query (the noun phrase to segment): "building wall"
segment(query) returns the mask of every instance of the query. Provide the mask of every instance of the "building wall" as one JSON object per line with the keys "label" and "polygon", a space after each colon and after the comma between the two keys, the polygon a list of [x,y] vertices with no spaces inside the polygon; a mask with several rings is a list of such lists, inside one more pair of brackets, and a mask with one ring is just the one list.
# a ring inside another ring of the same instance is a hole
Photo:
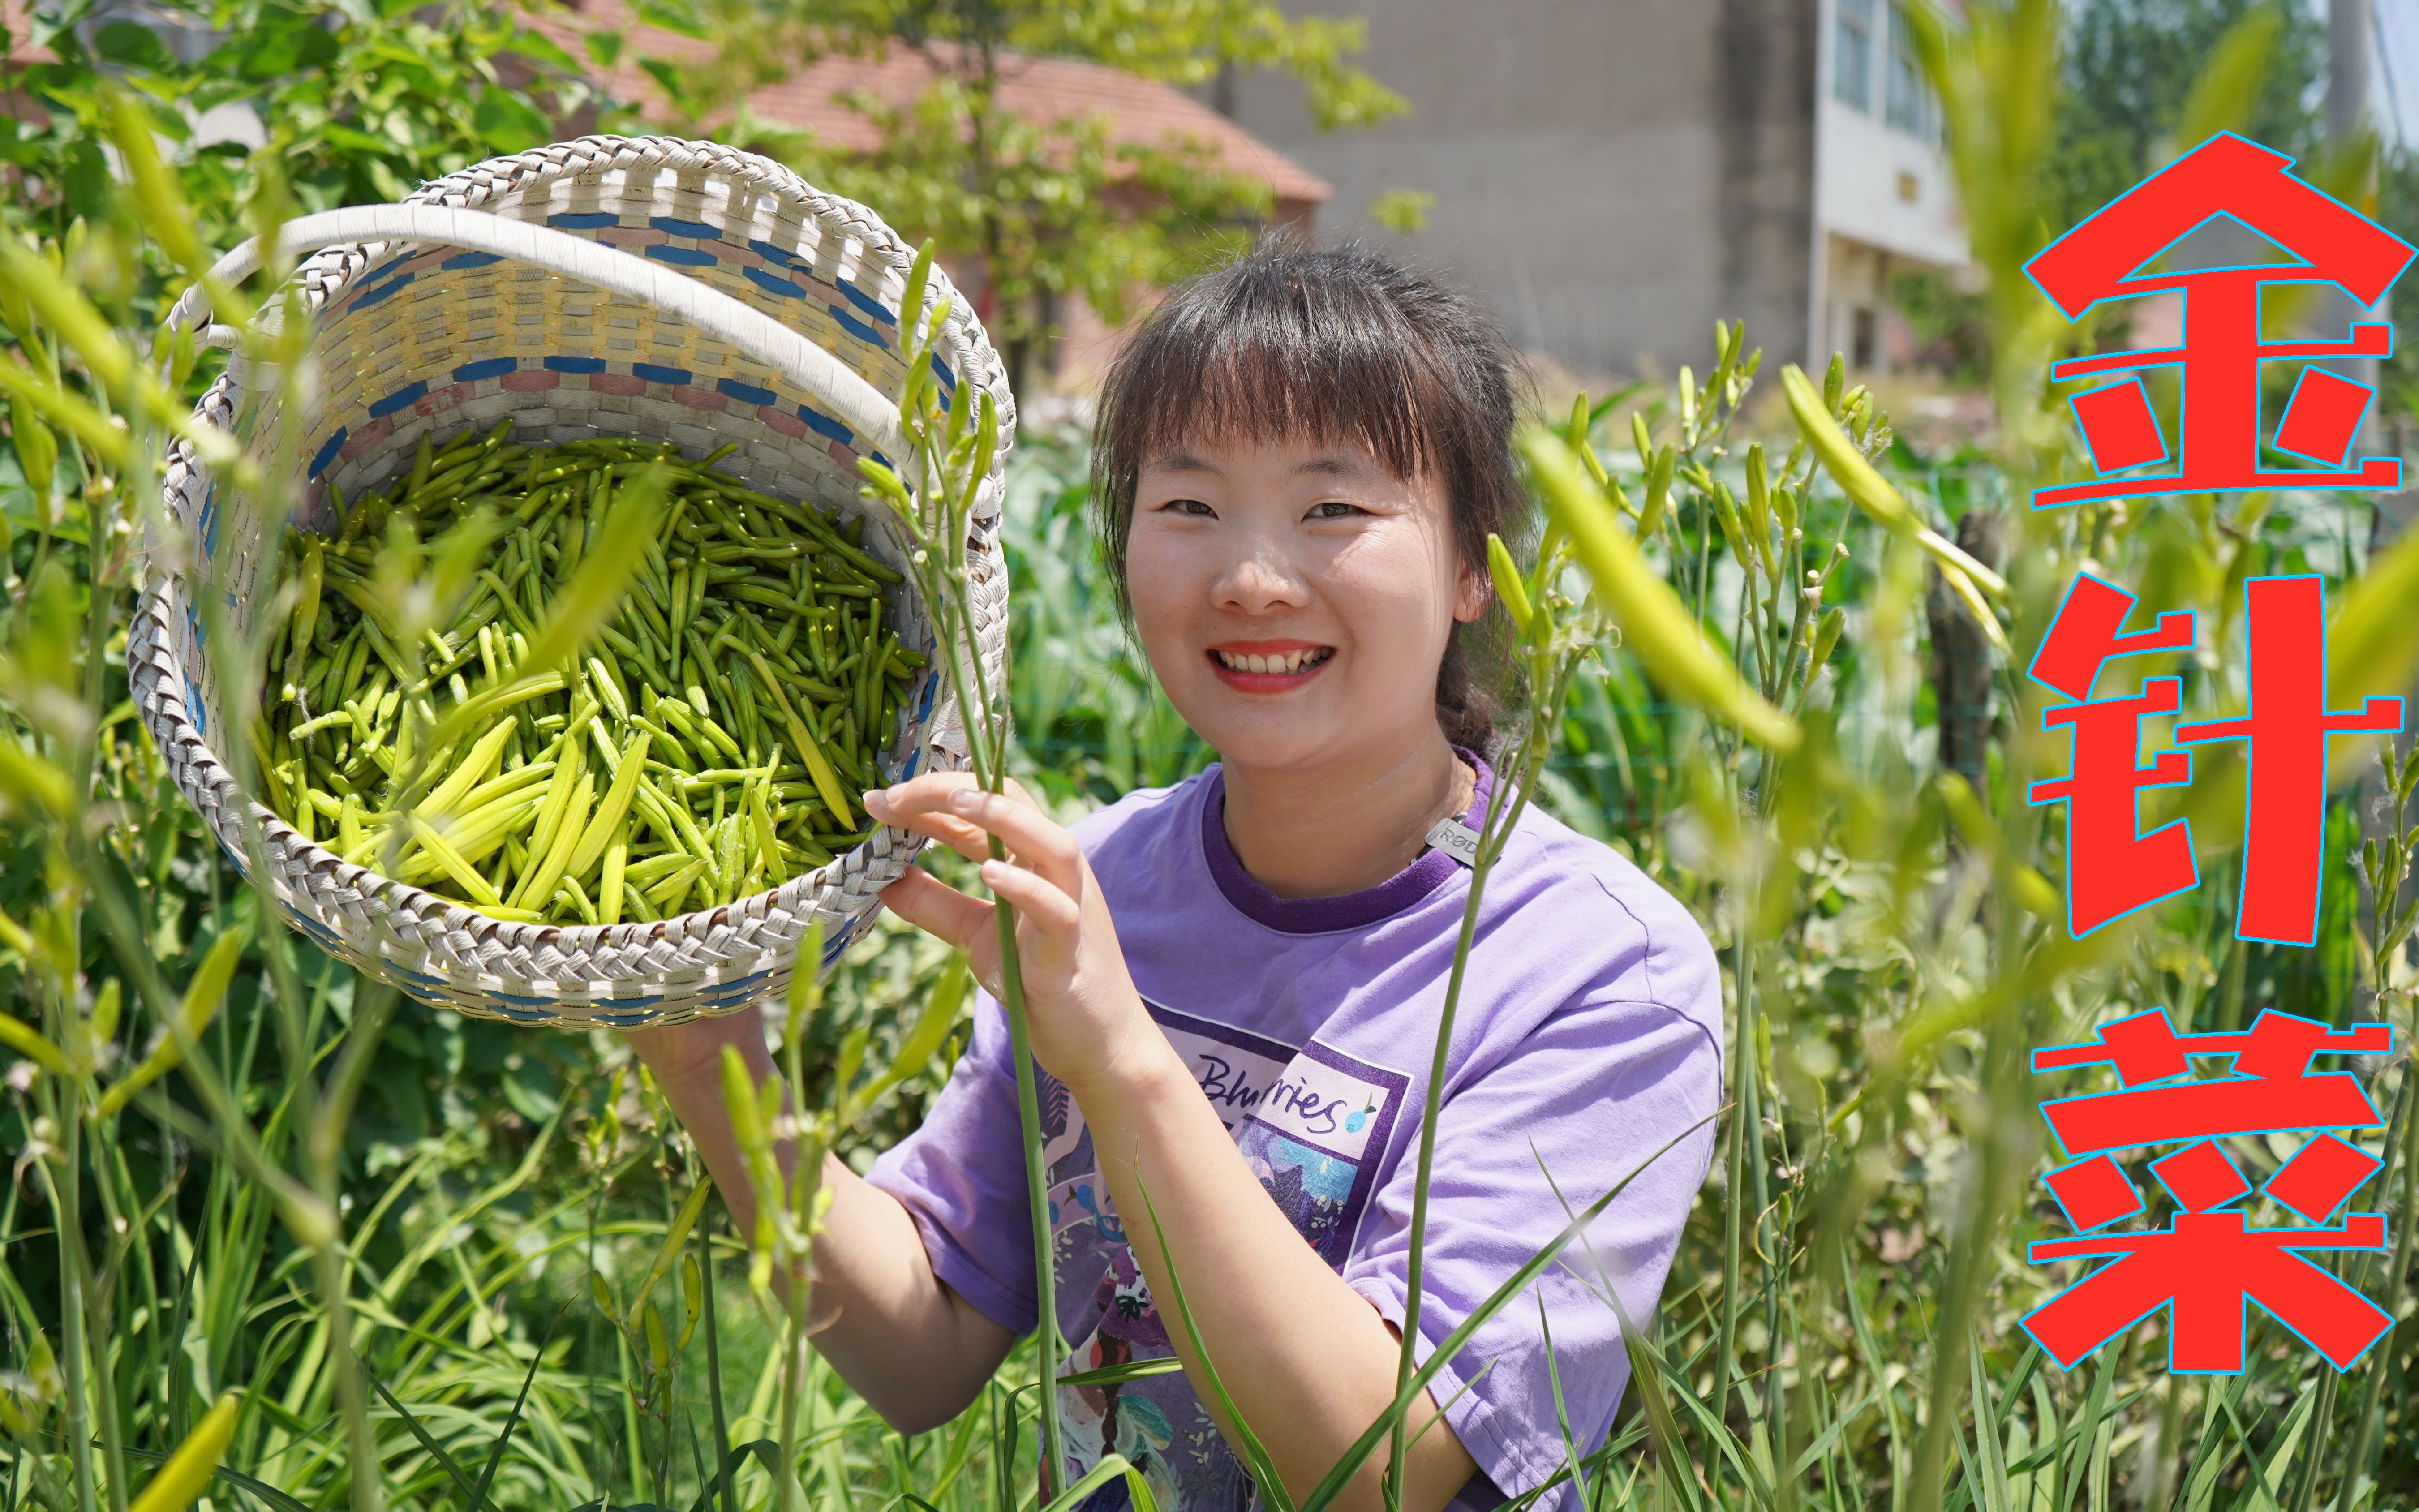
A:
{"label": "building wall", "polygon": [[1938,138],[1938,104],[1901,54],[1907,41],[1899,0],[1821,0],[1822,68],[1817,117],[1816,224],[1819,237],[1810,342],[1818,363],[1835,351],[1847,354],[1852,367],[1880,371],[1900,365],[1914,356],[1914,337],[1891,301],[1894,276],[1916,269],[1953,272],[1967,262],[1967,238],[1951,171]]}
{"label": "building wall", "polygon": [[[1516,344],[1591,368],[1626,374],[1710,362],[1715,319],[1744,316],[1771,364],[1801,355],[1809,322],[1819,0],[1351,0],[1315,8],[1365,18],[1370,46],[1361,62],[1411,102],[1412,115],[1368,131],[1317,133],[1289,80],[1246,76],[1230,92],[1239,123],[1336,187],[1319,220],[1324,236],[1360,236],[1458,276],[1493,305]],[[1435,194],[1425,230],[1402,239],[1367,220],[1370,201],[1398,187]]]}

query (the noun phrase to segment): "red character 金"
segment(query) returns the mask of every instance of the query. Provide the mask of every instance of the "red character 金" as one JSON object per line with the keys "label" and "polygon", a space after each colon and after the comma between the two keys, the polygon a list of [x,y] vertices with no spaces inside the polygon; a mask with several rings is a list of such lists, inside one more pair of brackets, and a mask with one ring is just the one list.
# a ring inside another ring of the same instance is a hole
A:
{"label": "red character \u91d1", "polygon": [[[2373,456],[2344,464],[2373,392],[2319,369],[2305,371],[2276,430],[2275,447],[2322,464],[2311,470],[2261,469],[2260,368],[2263,361],[2387,357],[2393,344],[2390,325],[2357,322],[2344,342],[2267,342],[2260,335],[2262,288],[2283,283],[2333,283],[2366,306],[2375,306],[2414,256],[2412,246],[2290,174],[2291,159],[2237,136],[2223,133],[2204,144],[2078,225],[2026,265],[2036,285],[2072,319],[2102,301],[2181,290],[2184,301],[2184,344],[2177,348],[2102,354],[2056,363],[2055,379],[2165,366],[2181,368],[2181,409],[2174,472],[2100,480],[2035,490],[2035,508],[2154,492],[2219,491],[2266,487],[2396,487],[2399,461]],[[2078,394],[2072,404],[2098,470],[2103,475],[2166,460],[2170,455],[2138,378]],[[2136,276],[2177,239],[2218,216],[2230,216],[2301,259],[2301,267],[2253,266]]]}

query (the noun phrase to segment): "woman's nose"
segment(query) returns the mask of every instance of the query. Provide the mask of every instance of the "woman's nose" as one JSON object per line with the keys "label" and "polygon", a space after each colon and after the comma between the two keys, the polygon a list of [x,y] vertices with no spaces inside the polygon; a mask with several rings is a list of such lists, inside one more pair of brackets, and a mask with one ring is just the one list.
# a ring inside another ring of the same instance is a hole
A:
{"label": "woman's nose", "polygon": [[1265,543],[1256,543],[1227,564],[1215,582],[1213,594],[1219,607],[1248,613],[1260,613],[1278,608],[1304,607],[1311,598],[1305,576],[1280,551]]}

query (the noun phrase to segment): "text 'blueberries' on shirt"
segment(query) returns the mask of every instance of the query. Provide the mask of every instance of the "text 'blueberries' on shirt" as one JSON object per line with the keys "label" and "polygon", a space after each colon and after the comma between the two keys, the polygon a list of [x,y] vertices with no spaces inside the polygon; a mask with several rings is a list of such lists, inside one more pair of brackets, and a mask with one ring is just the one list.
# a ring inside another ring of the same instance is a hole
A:
{"label": "text 'blueberries' on shirt", "polygon": [[1171,1044],[1184,1059],[1206,1098],[1218,1112],[1231,1137],[1242,1121],[1257,1108],[1296,1056],[1296,1048],[1273,1040],[1147,1002],[1147,1006]]}

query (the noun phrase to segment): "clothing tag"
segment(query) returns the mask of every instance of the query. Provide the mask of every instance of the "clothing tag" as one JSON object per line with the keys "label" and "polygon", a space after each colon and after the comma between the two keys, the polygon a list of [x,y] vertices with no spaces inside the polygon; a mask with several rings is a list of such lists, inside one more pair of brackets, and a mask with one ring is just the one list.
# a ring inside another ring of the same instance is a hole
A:
{"label": "clothing tag", "polygon": [[1457,816],[1448,816],[1438,823],[1425,836],[1427,844],[1449,855],[1465,867],[1474,867],[1479,853],[1480,836],[1463,824]]}

